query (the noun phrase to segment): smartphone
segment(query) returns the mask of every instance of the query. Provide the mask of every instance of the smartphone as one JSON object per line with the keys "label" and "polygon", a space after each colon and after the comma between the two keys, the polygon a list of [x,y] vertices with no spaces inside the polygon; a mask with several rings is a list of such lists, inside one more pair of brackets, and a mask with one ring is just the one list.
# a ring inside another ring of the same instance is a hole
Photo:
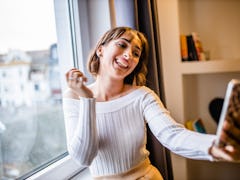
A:
{"label": "smartphone", "polygon": [[[217,138],[215,144],[216,146],[220,147],[224,147],[226,144],[222,142],[221,142],[220,138],[221,134],[223,131],[223,125],[226,120],[231,122],[232,123],[236,124],[234,121],[236,115],[240,114],[240,80],[234,79],[233,79],[228,83],[226,92],[221,113],[217,130]],[[240,123],[236,123],[238,124]]]}

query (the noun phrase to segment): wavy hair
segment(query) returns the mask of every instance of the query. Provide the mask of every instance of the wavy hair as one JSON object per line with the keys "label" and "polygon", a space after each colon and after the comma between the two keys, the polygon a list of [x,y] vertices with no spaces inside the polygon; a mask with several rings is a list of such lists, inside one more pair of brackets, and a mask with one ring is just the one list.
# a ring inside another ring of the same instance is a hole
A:
{"label": "wavy hair", "polygon": [[133,82],[137,85],[145,85],[146,83],[147,65],[148,59],[148,55],[149,47],[148,42],[144,34],[140,32],[129,27],[116,27],[109,30],[101,37],[96,46],[92,51],[89,56],[87,66],[88,71],[95,77],[98,74],[100,62],[97,53],[97,51],[100,46],[108,44],[111,40],[113,40],[117,39],[126,32],[130,31],[137,35],[141,42],[142,48],[141,55],[138,63],[134,70],[129,75],[125,77],[124,82],[126,84],[133,84]]}

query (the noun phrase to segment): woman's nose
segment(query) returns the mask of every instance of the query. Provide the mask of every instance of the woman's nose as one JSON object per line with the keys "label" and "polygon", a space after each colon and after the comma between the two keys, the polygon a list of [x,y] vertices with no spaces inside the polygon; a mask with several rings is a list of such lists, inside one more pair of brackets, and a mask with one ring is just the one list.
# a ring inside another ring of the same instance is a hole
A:
{"label": "woman's nose", "polygon": [[130,59],[132,56],[132,54],[130,50],[127,50],[125,51],[123,56],[125,57],[123,58]]}

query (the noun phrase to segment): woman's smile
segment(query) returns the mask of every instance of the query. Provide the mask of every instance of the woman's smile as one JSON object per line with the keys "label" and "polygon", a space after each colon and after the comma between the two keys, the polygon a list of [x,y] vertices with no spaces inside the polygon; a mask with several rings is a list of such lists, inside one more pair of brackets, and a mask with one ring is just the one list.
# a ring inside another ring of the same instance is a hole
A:
{"label": "woman's smile", "polygon": [[127,69],[129,66],[128,62],[126,61],[128,60],[122,59],[118,58],[120,59],[116,59],[115,61],[120,68]]}

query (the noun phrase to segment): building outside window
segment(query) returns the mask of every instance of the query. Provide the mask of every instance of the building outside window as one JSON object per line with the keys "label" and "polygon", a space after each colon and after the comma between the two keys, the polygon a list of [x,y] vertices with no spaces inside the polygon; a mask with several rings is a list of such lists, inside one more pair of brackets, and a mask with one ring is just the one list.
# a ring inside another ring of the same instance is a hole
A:
{"label": "building outside window", "polygon": [[0,32],[0,125],[0,179],[16,179],[38,168],[66,152],[65,128],[64,123],[61,98],[62,90],[61,86],[59,62],[57,54],[58,49],[54,11],[54,4],[53,0],[43,0],[39,1],[25,0],[2,0],[0,3],[0,21],[1,25]]}
{"label": "building outside window", "polygon": [[71,178],[77,174],[85,178],[90,176],[88,170],[78,165],[68,156],[65,135],[65,131],[62,104],[62,92],[66,89],[65,72],[73,67],[79,68],[86,74],[89,79],[88,83],[93,82],[86,70],[86,63],[88,54],[97,41],[101,34],[102,34],[111,27],[111,4],[109,0],[43,0],[39,1],[27,0],[2,0],[0,3],[0,76],[0,180],[23,179],[33,180],[50,179],[67,179]]}

